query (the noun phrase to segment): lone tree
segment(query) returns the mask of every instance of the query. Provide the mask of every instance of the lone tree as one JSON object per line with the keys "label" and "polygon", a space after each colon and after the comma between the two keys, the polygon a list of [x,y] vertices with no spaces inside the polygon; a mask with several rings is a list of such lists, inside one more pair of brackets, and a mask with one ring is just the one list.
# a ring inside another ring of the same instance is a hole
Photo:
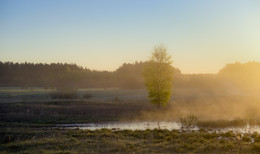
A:
{"label": "lone tree", "polygon": [[145,83],[146,87],[149,93],[148,97],[150,98],[150,102],[157,105],[159,110],[161,105],[166,106],[168,101],[169,101],[171,94],[173,78],[173,68],[171,65],[172,62],[171,57],[166,51],[166,49],[164,46],[160,45],[161,46],[155,46],[152,55],[148,61],[146,66],[144,68],[143,77],[144,75]]}

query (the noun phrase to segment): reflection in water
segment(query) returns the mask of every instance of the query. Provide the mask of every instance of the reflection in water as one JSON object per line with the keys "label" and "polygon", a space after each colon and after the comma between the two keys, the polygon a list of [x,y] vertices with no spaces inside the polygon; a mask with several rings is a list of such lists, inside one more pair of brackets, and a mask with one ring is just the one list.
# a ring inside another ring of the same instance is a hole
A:
{"label": "reflection in water", "polygon": [[[154,129],[158,129],[158,122],[110,122],[106,123],[96,123],[78,124],[65,124],[57,125],[57,127],[64,128],[62,127],[71,128],[87,129],[92,130],[105,128],[110,129],[117,129],[124,130],[122,129],[139,130]],[[180,129],[180,128],[176,122],[159,122],[159,125],[160,129],[166,129],[171,130],[176,129]]]}
{"label": "reflection in water", "polygon": [[[108,129],[125,130],[123,129],[136,130],[157,129],[158,129],[160,126],[160,129],[176,130],[180,130],[181,129],[177,122],[159,122],[159,127],[158,126],[158,122],[108,122],[106,123],[96,123],[76,124],[60,124],[56,125],[56,128],[71,129],[76,129],[74,128],[93,130],[105,128]],[[236,131],[244,133],[251,133],[256,132],[260,133],[260,127],[258,126],[251,126],[247,125],[246,127],[231,127],[219,129],[214,129],[213,131],[215,130],[224,132],[229,131]],[[198,127],[196,127],[194,128],[188,130],[197,130],[201,129]]]}

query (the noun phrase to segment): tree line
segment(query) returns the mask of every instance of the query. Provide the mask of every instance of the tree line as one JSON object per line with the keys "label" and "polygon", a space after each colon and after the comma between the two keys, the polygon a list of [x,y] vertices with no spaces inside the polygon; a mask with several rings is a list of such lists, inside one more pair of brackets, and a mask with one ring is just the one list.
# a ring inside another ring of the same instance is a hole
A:
{"label": "tree line", "polygon": [[[143,69],[146,63],[146,62],[125,63],[116,70],[114,71],[97,71],[82,67],[75,64],[59,63],[44,64],[42,63],[28,63],[0,62],[0,86],[25,87],[34,87],[57,88],[62,87],[85,88],[111,88],[115,87],[125,89],[131,89],[144,88]],[[206,88],[213,89],[230,87],[246,89],[260,89],[260,63],[256,62],[238,63],[228,64],[216,74],[182,74],[178,68],[172,67],[173,73],[173,83],[174,87],[191,88]]]}
{"label": "tree line", "polygon": [[[26,63],[0,62],[0,86],[34,87],[57,88],[63,87],[82,88],[108,88],[115,87],[129,89],[142,88],[144,87],[144,83],[142,75],[143,69],[146,62],[136,62],[132,64],[125,63],[121,66],[115,71],[97,71],[82,67],[75,64],[59,63],[44,64],[42,63]],[[175,73],[181,73],[177,68],[172,67]]]}

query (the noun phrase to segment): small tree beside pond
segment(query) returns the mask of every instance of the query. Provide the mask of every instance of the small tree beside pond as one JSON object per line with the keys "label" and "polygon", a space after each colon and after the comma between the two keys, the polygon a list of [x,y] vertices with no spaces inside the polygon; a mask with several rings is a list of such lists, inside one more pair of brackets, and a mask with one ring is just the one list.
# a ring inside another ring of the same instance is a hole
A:
{"label": "small tree beside pond", "polygon": [[145,81],[145,85],[148,91],[148,96],[150,100],[150,102],[156,105],[157,105],[158,109],[162,106],[166,106],[168,102],[170,99],[172,87],[173,79],[173,70],[171,64],[172,63],[171,56],[166,52],[166,48],[165,47],[161,45],[162,46],[156,46],[153,51],[151,57],[148,62],[144,68],[143,76],[144,76]]}

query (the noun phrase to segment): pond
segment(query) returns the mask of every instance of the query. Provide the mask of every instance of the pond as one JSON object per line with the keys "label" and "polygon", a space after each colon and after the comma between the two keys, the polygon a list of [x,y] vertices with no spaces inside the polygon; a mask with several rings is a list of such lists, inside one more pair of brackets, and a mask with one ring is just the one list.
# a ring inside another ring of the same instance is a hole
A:
{"label": "pond", "polygon": [[[177,122],[164,122],[166,121],[160,122],[152,122],[146,121],[148,122],[113,122],[97,123],[93,123],[73,124],[57,124],[55,128],[66,129],[76,129],[76,128],[80,129],[84,129],[93,130],[106,128],[106,129],[125,130],[123,129],[136,130],[156,129],[181,130],[180,124],[179,126]],[[255,132],[260,133],[260,127],[256,125],[253,126],[247,125],[244,127],[231,127],[219,128],[217,129],[211,128],[211,130],[216,131],[226,132],[227,131],[236,131],[244,133],[251,133]],[[198,130],[202,128],[196,126],[196,127],[188,129],[189,130]]]}
{"label": "pond", "polygon": [[140,122],[108,122],[104,123],[95,123],[77,124],[62,124],[56,125],[57,127],[62,128],[69,128],[73,129],[76,128],[83,129],[87,129],[92,130],[105,128],[110,129],[117,129],[121,130],[124,129],[137,130],[156,129],[160,128],[161,129],[166,129],[171,130],[176,129],[180,129],[179,124],[178,126],[177,122]]}

